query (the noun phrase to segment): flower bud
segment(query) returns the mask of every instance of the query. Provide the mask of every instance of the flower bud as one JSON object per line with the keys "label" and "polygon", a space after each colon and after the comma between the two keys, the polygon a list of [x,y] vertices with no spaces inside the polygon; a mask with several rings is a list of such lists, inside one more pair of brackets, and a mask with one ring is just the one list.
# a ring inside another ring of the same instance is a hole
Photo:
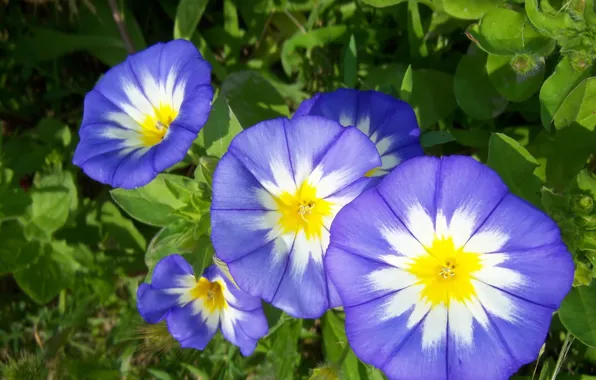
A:
{"label": "flower bud", "polygon": [[544,59],[543,58],[528,54],[515,54],[510,61],[510,65],[515,72],[519,75],[524,76],[532,74],[536,70],[540,68],[543,63]]}
{"label": "flower bud", "polygon": [[320,367],[313,369],[311,376],[308,380],[340,380],[340,370],[335,365],[327,364]]}

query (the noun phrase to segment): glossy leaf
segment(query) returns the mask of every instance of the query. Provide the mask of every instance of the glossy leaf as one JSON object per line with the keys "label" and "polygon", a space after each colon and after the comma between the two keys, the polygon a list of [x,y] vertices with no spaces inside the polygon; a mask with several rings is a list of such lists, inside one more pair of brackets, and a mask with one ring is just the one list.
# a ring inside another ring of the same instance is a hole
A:
{"label": "glossy leaf", "polygon": [[196,182],[189,178],[170,174],[160,174],[151,182],[145,186],[135,189],[130,190],[120,189],[115,189],[110,192],[116,203],[132,217],[146,224],[157,226],[166,226],[177,218],[171,214],[176,210],[186,205],[185,202],[179,199],[169,183],[180,183],[182,187],[186,187],[190,189],[197,186]]}
{"label": "glossy leaf", "polygon": [[489,143],[489,154],[487,164],[499,174],[502,179],[509,188],[511,192],[525,199],[540,208],[542,204],[540,197],[541,182],[533,173],[539,163],[529,152],[516,141],[510,137],[500,133],[496,133],[491,136]]}
{"label": "glossy leaf", "polygon": [[279,93],[269,82],[256,72],[246,71],[241,71],[229,75],[223,83],[220,96],[224,96],[226,98],[230,108],[243,128],[247,128],[261,121],[283,116],[289,116],[290,112],[283,98]]}
{"label": "glossy leaf", "polygon": [[516,73],[512,68],[510,64],[512,56],[500,56],[491,54],[488,56],[486,68],[490,81],[500,94],[510,101],[515,102],[521,102],[527,100],[540,89],[544,78],[545,70],[544,65],[540,65],[535,70],[523,75]]}
{"label": "glossy leaf", "polygon": [[596,126],[596,77],[592,77],[584,80],[576,87],[572,90],[559,107],[554,115],[554,121],[555,127],[559,130],[567,127],[572,124],[577,124],[589,130],[594,130]]}
{"label": "glossy leaf", "polygon": [[540,56],[545,56],[551,53],[554,48],[554,40],[544,36],[536,31],[524,14],[511,10],[503,8],[496,8],[491,10],[484,16],[479,24],[474,25],[468,29],[468,32],[482,49],[489,53],[500,55],[510,55],[522,53],[536,54]]}
{"label": "glossy leaf", "polygon": [[496,8],[502,3],[498,0],[443,0],[444,11],[453,17],[463,19],[470,20],[479,19],[486,13]]}
{"label": "glossy leaf", "polygon": [[227,100],[222,96],[218,96],[212,105],[211,113],[207,122],[202,129],[194,143],[198,145],[205,150],[206,154],[211,156],[220,157],[227,152],[228,147],[231,141],[236,135],[242,131],[242,126],[229,106]]}
{"label": "glossy leaf", "polygon": [[203,14],[208,3],[208,0],[181,0],[178,4],[174,27],[174,38],[176,39],[181,38],[189,40],[196,28]]}
{"label": "glossy leaf", "polygon": [[581,286],[573,288],[563,301],[559,313],[561,321],[567,330],[572,334],[580,341],[585,344],[592,347],[596,347],[596,282],[593,281],[590,286]]}
{"label": "glossy leaf", "polygon": [[496,117],[504,111],[507,105],[507,100],[499,94],[492,84],[485,69],[487,58],[486,52],[477,51],[470,55],[466,55],[461,58],[457,67],[454,82],[454,91],[457,102],[464,112],[474,119],[487,120]]}

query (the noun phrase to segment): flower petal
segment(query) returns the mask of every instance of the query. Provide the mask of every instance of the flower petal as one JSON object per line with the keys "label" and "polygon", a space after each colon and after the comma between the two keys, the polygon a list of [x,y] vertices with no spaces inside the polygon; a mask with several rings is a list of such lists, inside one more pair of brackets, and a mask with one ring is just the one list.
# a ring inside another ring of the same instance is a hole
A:
{"label": "flower petal", "polygon": [[184,348],[193,348],[199,350],[203,350],[216,332],[219,326],[219,316],[217,313],[209,314],[197,306],[198,301],[194,301],[181,308],[173,308],[166,318],[167,326],[170,333],[180,344]]}
{"label": "flower petal", "polygon": [[266,317],[262,309],[260,309],[249,312],[238,310],[232,307],[228,307],[222,314],[221,319],[221,327],[224,337],[229,341],[240,348],[242,355],[249,356],[254,350],[259,339],[265,336],[268,332],[268,326]]}
{"label": "flower petal", "polygon": [[155,289],[147,284],[141,284],[137,291],[137,307],[142,318],[148,323],[157,323],[165,318],[170,308],[178,302],[179,295],[166,293],[160,289]]}

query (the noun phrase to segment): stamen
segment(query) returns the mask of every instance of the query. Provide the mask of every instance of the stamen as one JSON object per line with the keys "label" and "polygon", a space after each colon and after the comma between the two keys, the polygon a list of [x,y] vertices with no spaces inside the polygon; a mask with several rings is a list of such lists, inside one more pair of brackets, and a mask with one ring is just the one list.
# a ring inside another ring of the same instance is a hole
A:
{"label": "stamen", "polygon": [[299,205],[298,209],[298,213],[302,219],[306,222],[309,222],[306,218],[306,216],[311,214],[314,207],[315,206],[313,202],[304,202]]}
{"label": "stamen", "polygon": [[445,266],[442,266],[439,272],[439,275],[446,279],[455,275],[455,265],[452,263],[448,261]]}

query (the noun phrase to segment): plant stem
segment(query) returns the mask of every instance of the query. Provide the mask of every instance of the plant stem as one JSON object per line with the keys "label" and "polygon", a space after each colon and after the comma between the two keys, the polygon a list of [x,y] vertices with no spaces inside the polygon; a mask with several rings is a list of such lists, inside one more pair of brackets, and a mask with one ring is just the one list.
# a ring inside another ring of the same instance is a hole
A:
{"label": "plant stem", "polygon": [[345,346],[339,358],[336,362],[335,364],[338,369],[342,367],[343,363],[347,356],[350,350],[350,347],[348,343],[346,342]]}
{"label": "plant stem", "polygon": [[131,54],[135,53],[134,45],[125,25],[122,13],[119,9],[118,5],[115,0],[108,0],[108,2],[112,12],[112,16],[115,22],[120,34],[122,40],[128,53]]}
{"label": "plant stem", "polygon": [[567,334],[561,348],[553,373],[551,377],[551,380],[556,380],[557,375],[560,370],[570,348],[575,338],[571,333],[567,332]]}

